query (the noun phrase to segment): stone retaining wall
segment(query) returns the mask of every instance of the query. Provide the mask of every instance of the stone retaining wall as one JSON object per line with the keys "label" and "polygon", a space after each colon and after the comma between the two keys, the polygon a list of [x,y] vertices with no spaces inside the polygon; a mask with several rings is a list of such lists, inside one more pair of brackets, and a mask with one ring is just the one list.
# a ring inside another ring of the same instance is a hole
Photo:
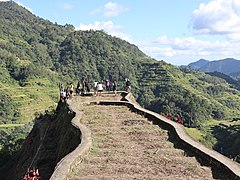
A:
{"label": "stone retaining wall", "polygon": [[68,179],[67,177],[74,167],[81,162],[81,158],[82,154],[86,152],[90,149],[92,141],[91,140],[91,133],[89,129],[87,127],[80,123],[80,121],[79,121],[82,116],[82,112],[79,112],[78,110],[71,106],[71,102],[69,103],[68,101],[69,105],[69,107],[68,105],[70,111],[74,111],[76,114],[74,118],[73,118],[71,122],[74,127],[80,131],[81,136],[79,137],[81,141],[81,142],[77,148],[62,159],[59,162],[55,168],[55,169],[50,179],[51,180],[63,180]]}

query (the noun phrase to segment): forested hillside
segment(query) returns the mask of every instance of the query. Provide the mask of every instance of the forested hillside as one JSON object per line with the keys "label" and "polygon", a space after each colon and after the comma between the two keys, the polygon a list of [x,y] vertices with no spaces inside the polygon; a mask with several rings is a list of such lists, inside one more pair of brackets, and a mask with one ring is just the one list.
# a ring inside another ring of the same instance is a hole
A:
{"label": "forested hillside", "polygon": [[[129,78],[132,83],[132,91],[140,104],[147,108],[160,113],[164,113],[181,114],[184,119],[184,124],[189,126],[201,128],[208,121],[214,119],[218,120],[222,119],[229,120],[240,117],[240,92],[236,89],[228,84],[224,79],[188,69],[181,69],[165,62],[152,59],[139,50],[138,47],[123,40],[109,35],[102,31],[76,31],[72,25],[67,24],[63,26],[55,24],[34,15],[30,12],[22,7],[11,1],[12,2],[0,2],[0,113],[0,123],[5,125],[0,127],[0,131],[4,131],[0,135],[9,134],[9,124],[14,124],[17,126],[21,126],[32,121],[36,117],[58,101],[58,83],[60,82],[66,85],[71,82],[76,83],[85,79],[92,83],[95,79],[99,81],[108,79],[117,81],[119,85],[119,90],[122,90],[125,78]],[[232,145],[228,145],[235,149],[239,147],[239,143]],[[239,127],[238,129],[233,134],[239,133]],[[237,153],[232,154],[236,158]]]}

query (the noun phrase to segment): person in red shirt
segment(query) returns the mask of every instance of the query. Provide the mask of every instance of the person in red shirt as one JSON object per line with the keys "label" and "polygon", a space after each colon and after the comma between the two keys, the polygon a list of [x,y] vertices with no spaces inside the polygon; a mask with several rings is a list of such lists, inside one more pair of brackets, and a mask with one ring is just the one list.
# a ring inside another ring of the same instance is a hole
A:
{"label": "person in red shirt", "polygon": [[171,120],[172,120],[172,114],[170,113],[168,113],[167,118]]}
{"label": "person in red shirt", "polygon": [[181,124],[182,124],[182,119],[180,115],[178,113],[177,116],[177,122]]}

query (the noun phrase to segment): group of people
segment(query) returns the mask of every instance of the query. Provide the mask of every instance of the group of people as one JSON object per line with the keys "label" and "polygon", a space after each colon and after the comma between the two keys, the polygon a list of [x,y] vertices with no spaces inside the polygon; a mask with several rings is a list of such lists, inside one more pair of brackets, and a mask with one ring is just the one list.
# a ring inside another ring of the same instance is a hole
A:
{"label": "group of people", "polygon": [[[99,81],[100,82],[95,81],[93,84],[94,94],[96,96],[101,96],[104,89],[104,87],[103,89],[104,85],[103,82]],[[116,96],[117,87],[117,83],[116,81],[110,82],[110,80],[106,80],[105,83],[105,85],[106,91],[110,92],[112,90]]]}
{"label": "group of people", "polygon": [[[60,98],[62,101],[66,101],[68,98],[71,99],[73,95],[74,89],[76,90],[76,94],[86,94],[90,92],[91,88],[93,88],[95,97],[96,96],[102,96],[102,91],[103,93],[104,89],[109,92],[112,91],[116,96],[117,90],[117,83],[115,80],[111,81],[110,80],[100,81],[95,81],[92,83],[90,83],[86,80],[82,80],[84,81],[82,83],[78,81],[78,82],[75,89],[73,83],[71,83],[66,87],[68,88],[63,88],[63,84],[59,84],[60,94]],[[129,92],[130,88],[130,84],[131,84],[129,79],[127,79],[126,82],[127,91]]]}
{"label": "group of people", "polygon": [[181,124],[183,124],[183,122],[182,117],[178,114],[177,113],[174,117],[171,113],[169,113],[166,115],[163,113],[160,114],[165,117],[166,117],[171,120],[172,120]]}
{"label": "group of people", "polygon": [[22,180],[39,180],[40,179],[40,175],[38,169],[28,169],[26,173],[21,179]]}

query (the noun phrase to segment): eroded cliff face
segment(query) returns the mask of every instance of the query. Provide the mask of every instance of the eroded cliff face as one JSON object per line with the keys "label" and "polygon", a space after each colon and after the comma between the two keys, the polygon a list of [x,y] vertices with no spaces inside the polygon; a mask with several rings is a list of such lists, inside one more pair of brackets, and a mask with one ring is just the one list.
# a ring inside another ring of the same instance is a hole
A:
{"label": "eroded cliff face", "polygon": [[12,180],[19,179],[23,175],[24,175],[29,167],[32,168],[34,167],[39,169],[40,175],[42,180],[46,180],[49,179],[54,170],[55,167],[60,160],[66,155],[74,150],[80,143],[80,138],[81,134],[80,130],[71,125],[71,121],[76,114],[69,108],[65,102],[59,102],[55,112],[53,113],[48,113],[36,119],[34,126],[32,130],[24,142],[20,151],[6,164],[4,168],[0,170],[0,179]]}

